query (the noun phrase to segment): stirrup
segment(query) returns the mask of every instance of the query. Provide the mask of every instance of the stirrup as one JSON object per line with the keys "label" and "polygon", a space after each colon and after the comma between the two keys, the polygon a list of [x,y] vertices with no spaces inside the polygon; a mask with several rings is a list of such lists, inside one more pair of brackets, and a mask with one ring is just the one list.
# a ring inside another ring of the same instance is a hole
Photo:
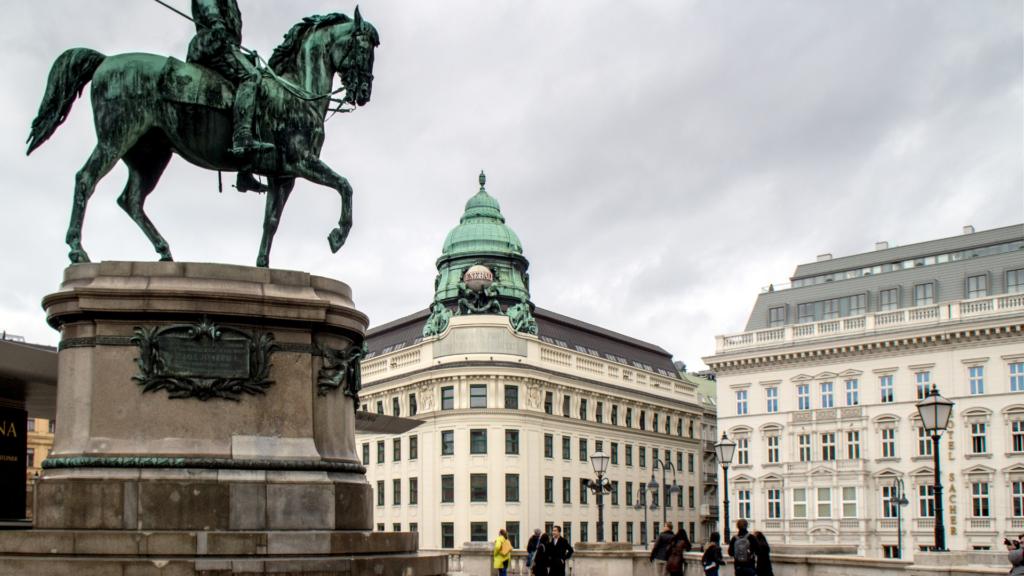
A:
{"label": "stirrup", "polygon": [[237,145],[229,151],[236,156],[245,156],[252,153],[259,153],[268,152],[274,150],[274,145],[272,144],[258,141],[254,141],[241,145]]}

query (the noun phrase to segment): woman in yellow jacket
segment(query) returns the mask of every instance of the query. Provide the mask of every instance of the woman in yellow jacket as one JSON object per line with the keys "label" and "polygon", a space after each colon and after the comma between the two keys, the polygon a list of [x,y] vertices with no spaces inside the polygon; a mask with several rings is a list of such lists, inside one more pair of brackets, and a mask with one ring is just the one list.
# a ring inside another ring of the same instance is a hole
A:
{"label": "woman in yellow jacket", "polygon": [[499,529],[499,536],[496,540],[493,554],[494,562],[493,568],[498,569],[499,576],[507,576],[507,569],[511,555],[512,548],[512,544],[508,539],[508,535],[505,529]]}

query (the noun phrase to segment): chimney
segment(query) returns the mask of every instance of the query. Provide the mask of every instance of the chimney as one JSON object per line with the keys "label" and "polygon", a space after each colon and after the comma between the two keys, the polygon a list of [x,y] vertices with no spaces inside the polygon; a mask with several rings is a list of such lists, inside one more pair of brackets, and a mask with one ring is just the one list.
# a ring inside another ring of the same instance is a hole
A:
{"label": "chimney", "polygon": [[963,234],[965,235],[969,234],[973,234],[975,231],[973,226],[971,225],[967,225],[963,227]]}
{"label": "chimney", "polygon": [[832,257],[831,253],[827,253],[825,254],[821,254],[817,256],[816,261],[819,262],[828,261],[832,259]]}
{"label": "chimney", "polygon": [[889,248],[889,245],[887,241],[880,241],[875,243],[875,249],[876,251],[880,250],[884,250]]}

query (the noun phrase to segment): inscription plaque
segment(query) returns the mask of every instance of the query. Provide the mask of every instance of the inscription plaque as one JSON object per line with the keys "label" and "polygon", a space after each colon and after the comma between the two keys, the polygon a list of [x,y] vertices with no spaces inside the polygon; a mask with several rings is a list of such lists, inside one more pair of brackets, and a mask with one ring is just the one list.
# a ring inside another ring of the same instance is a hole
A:
{"label": "inscription plaque", "polygon": [[464,354],[503,354],[527,357],[527,342],[511,334],[507,329],[500,327],[459,327],[453,329],[443,338],[433,343],[433,357],[439,357]]}
{"label": "inscription plaque", "polygon": [[249,374],[249,350],[250,340],[241,338],[223,337],[219,340],[205,339],[193,340],[180,336],[161,336],[158,341],[168,374],[178,376],[216,378],[246,378]]}

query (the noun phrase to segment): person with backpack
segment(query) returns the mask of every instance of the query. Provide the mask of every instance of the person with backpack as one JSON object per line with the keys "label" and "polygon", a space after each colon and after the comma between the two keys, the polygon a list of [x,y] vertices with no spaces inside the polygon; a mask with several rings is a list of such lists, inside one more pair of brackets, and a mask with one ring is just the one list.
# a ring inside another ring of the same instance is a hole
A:
{"label": "person with backpack", "polygon": [[709,541],[705,548],[701,561],[705,576],[718,576],[719,572],[719,567],[725,564],[720,546],[720,534],[717,532],[712,532],[709,537]]}
{"label": "person with backpack", "polygon": [[755,570],[756,576],[774,576],[770,556],[770,547],[763,533],[759,531],[755,531],[753,535],[756,539],[760,548],[757,554],[756,568]]}
{"label": "person with backpack", "polygon": [[499,536],[496,540],[493,554],[494,562],[493,567],[497,569],[499,576],[507,576],[507,570],[513,546],[509,539],[505,529],[499,529]]}
{"label": "person with backpack", "polygon": [[686,532],[681,523],[679,529],[670,543],[668,560],[666,566],[666,570],[669,576],[683,576],[684,564],[684,553],[690,550],[692,546]]}
{"label": "person with backpack", "polygon": [[736,524],[738,532],[731,540],[728,547],[728,553],[734,560],[735,576],[755,576],[756,559],[760,551],[760,547],[757,539],[747,532],[748,522],[744,519],[739,519]]}
{"label": "person with backpack", "polygon": [[665,576],[666,572],[665,568],[667,563],[670,550],[669,547],[674,537],[672,530],[672,522],[667,522],[663,531],[656,540],[650,554],[650,561],[654,563],[654,572],[655,576]]}

